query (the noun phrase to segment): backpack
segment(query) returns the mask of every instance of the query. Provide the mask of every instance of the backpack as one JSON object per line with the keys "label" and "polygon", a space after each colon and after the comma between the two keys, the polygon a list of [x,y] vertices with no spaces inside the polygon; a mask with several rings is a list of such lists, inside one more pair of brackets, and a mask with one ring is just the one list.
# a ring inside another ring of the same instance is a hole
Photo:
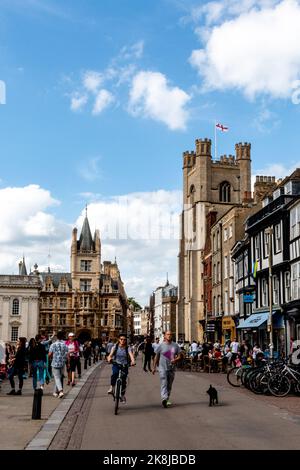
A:
{"label": "backpack", "polygon": [[[126,351],[127,361],[127,365],[129,366],[131,361],[130,358],[128,351],[128,345],[126,345]],[[115,360],[116,355],[119,345],[119,343],[117,343],[114,350],[113,355],[113,356]]]}

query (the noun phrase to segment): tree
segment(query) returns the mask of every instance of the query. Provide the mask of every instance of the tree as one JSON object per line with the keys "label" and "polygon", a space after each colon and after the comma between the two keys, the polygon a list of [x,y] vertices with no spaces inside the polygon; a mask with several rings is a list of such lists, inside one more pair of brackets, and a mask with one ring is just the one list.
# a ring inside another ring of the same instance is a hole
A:
{"label": "tree", "polygon": [[138,302],[136,302],[135,298],[131,297],[130,297],[126,300],[128,300],[128,304],[133,306],[134,311],[139,310],[143,309],[142,308]]}

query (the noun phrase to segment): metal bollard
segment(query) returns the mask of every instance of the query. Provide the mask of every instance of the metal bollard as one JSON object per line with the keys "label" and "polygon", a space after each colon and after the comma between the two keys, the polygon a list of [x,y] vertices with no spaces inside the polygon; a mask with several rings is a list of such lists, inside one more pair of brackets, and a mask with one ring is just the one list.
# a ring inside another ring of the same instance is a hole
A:
{"label": "metal bollard", "polygon": [[32,419],[41,419],[41,408],[42,402],[43,390],[42,389],[38,389],[34,391],[34,395],[32,413]]}

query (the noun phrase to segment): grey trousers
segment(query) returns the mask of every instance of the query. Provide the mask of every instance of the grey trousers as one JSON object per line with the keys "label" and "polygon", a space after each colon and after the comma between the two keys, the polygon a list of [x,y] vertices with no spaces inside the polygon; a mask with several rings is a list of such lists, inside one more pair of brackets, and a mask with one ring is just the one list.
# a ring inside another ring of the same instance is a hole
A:
{"label": "grey trousers", "polygon": [[57,393],[63,390],[63,382],[62,378],[64,370],[64,367],[58,368],[52,367],[52,372],[54,377],[55,383],[54,388],[54,392]]}
{"label": "grey trousers", "polygon": [[163,371],[165,372],[159,371],[161,390],[161,399],[164,400],[169,398],[171,393],[172,386],[175,376],[175,372],[174,370],[171,370],[167,371]]}

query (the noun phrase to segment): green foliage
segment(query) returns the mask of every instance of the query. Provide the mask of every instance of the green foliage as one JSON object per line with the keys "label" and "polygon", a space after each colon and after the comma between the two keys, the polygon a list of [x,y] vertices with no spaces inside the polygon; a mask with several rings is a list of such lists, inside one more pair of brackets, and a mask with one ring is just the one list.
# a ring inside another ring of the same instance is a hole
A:
{"label": "green foliage", "polygon": [[139,310],[143,309],[142,308],[141,305],[137,302],[136,302],[135,298],[131,297],[130,297],[126,300],[128,300],[128,304],[133,306],[134,311]]}

